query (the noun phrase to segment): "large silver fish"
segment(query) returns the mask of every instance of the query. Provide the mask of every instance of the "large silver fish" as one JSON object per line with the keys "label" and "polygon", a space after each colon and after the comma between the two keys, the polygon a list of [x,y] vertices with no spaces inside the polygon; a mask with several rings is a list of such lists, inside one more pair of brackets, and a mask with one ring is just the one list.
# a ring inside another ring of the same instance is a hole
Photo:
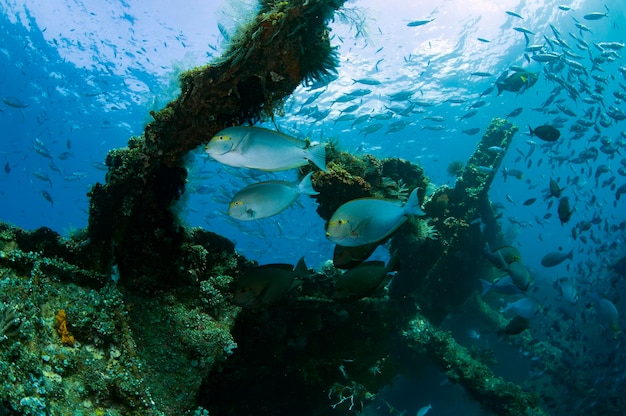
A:
{"label": "large silver fish", "polygon": [[331,217],[326,229],[326,235],[329,240],[341,246],[352,247],[378,242],[390,235],[407,220],[408,215],[424,216],[425,214],[420,207],[416,187],[410,195],[405,205],[400,205],[399,201],[395,201],[372,198],[361,198],[349,201],[339,207]]}
{"label": "large silver fish", "polygon": [[233,198],[229,205],[228,211],[228,215],[240,220],[247,221],[273,216],[281,212],[291,205],[297,198],[301,194],[314,195],[318,193],[313,189],[311,181],[312,171],[304,177],[300,183],[296,183],[276,180],[257,183],[246,187],[239,191]]}
{"label": "large silver fish", "polygon": [[258,127],[236,126],[223,129],[209,141],[205,148],[206,153],[221,163],[229,166],[251,168],[266,171],[277,171],[295,168],[306,165],[310,161],[326,172],[326,158],[324,146],[320,145],[307,146],[305,141],[278,132]]}

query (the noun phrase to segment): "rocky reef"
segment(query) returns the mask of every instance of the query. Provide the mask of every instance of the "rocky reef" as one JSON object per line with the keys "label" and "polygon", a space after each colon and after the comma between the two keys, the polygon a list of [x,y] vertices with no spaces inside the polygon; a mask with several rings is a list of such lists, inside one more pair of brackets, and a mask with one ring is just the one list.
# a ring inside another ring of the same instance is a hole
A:
{"label": "rocky reef", "polygon": [[[232,283],[255,264],[237,254],[231,242],[209,231],[184,228],[171,208],[185,190],[184,154],[203,144],[224,127],[271,118],[298,84],[322,79],[335,70],[336,58],[326,23],[343,4],[340,0],[299,0],[286,2],[263,1],[258,16],[239,30],[226,54],[214,63],[188,71],[181,76],[181,95],[152,117],[142,136],[130,138],[127,148],[111,150],[106,159],[106,183],[91,188],[89,227],[66,240],[47,228],[27,232],[4,224],[0,227],[0,376],[0,410],[8,414],[206,414],[293,415],[296,409],[307,409],[307,415],[358,412],[400,373],[417,362],[432,361],[487,409],[503,415],[543,414],[534,395],[500,379],[437,326],[448,313],[461,307],[474,294],[474,283],[463,278],[481,269],[480,252],[485,238],[473,221],[490,219],[487,191],[517,128],[505,120],[494,119],[453,187],[432,188],[422,168],[399,158],[378,159],[371,155],[355,156],[328,146],[328,172],[314,172],[319,215],[326,220],[341,203],[362,196],[403,199],[416,187],[428,218],[408,220],[391,238],[390,248],[400,259],[393,285],[381,296],[341,302],[333,297],[333,279],[339,272],[331,265],[312,275],[280,302],[258,309],[234,306],[231,294]],[[490,152],[495,145],[504,151]]]}

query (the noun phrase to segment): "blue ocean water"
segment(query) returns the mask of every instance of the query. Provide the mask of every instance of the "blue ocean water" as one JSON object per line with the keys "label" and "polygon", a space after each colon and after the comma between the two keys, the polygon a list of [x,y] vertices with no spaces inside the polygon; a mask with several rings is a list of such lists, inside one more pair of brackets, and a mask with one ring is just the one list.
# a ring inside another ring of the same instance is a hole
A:
{"label": "blue ocean water", "polygon": [[[592,309],[595,292],[610,299],[619,311],[626,310],[623,281],[616,284],[610,266],[624,255],[626,198],[618,199],[618,189],[626,184],[626,124],[616,118],[626,110],[622,97],[626,94],[626,64],[623,60],[626,24],[623,2],[574,1],[561,4],[557,1],[442,1],[419,7],[400,1],[371,2],[351,2],[332,24],[332,43],[338,47],[340,63],[337,79],[319,89],[303,85],[285,104],[285,115],[262,126],[322,142],[333,140],[344,150],[384,157],[400,157],[423,166],[433,183],[454,185],[455,177],[447,173],[450,162],[467,160],[492,118],[505,116],[520,107],[522,113],[509,119],[520,127],[502,165],[522,172],[521,178],[499,174],[490,191],[491,201],[502,204],[502,222],[510,244],[518,248],[535,281],[537,298],[555,313],[537,320],[536,327],[548,339],[559,338],[573,356],[588,355],[578,366],[597,382],[589,388],[602,389],[608,398],[624,380],[623,371],[609,370],[625,358],[619,351],[623,333],[612,333],[602,315]],[[0,161],[0,219],[30,230],[44,225],[64,234],[87,225],[88,191],[95,182],[105,182],[103,161],[109,149],[125,146],[129,136],[140,135],[152,109],[157,110],[176,95],[175,75],[181,70],[217,57],[226,43],[217,23],[231,33],[247,16],[224,5],[214,7],[204,24],[187,27],[180,6],[176,12],[157,2],[152,10],[137,10],[126,2],[103,2],[97,10],[80,2],[59,2],[53,7],[32,2],[0,2],[0,99]],[[233,240],[242,254],[261,263],[293,262],[304,254],[309,266],[318,267],[332,256],[333,245],[324,238],[324,222],[316,215],[314,200],[304,197],[278,216],[245,224],[227,217],[225,208],[236,190],[256,181],[279,178],[295,179],[295,173],[261,174],[221,166],[199,150],[190,155],[188,190],[176,210],[189,225],[207,228]],[[487,91],[513,65],[539,74],[538,82],[522,93]],[[551,207],[542,195],[552,179],[556,180],[574,208],[570,222],[560,224],[555,201]],[[530,136],[527,126],[558,125],[562,137],[554,146]],[[541,260],[548,252],[573,250],[573,259],[551,268],[542,267]],[[580,300],[574,306],[560,294],[558,278],[567,278],[577,286]],[[559,57],[559,66],[532,60],[534,44],[539,50],[580,55]],[[537,376],[541,367],[530,362],[522,372],[510,370],[511,377]],[[574,138],[578,119],[594,121],[581,138]],[[579,94],[577,100],[555,81],[548,74],[558,75]],[[464,322],[463,328],[452,328],[462,336],[468,328],[480,332],[480,323]],[[370,89],[368,93],[340,103],[344,96],[358,89]],[[362,123],[339,119],[346,114],[369,117]],[[598,158],[580,160],[580,154],[595,148]],[[579,399],[581,408],[593,409],[593,398]],[[410,91],[410,98],[394,100],[392,95]],[[605,17],[585,19],[586,13],[607,13]],[[555,103],[573,110],[574,115],[565,115]],[[582,64],[580,74],[565,59]],[[411,21],[431,20],[428,24],[408,26]],[[467,337],[469,344],[489,341]],[[474,128],[480,131],[473,136],[462,131]],[[501,363],[515,356],[507,350]],[[399,123],[399,131],[389,131],[393,123]],[[383,248],[375,256],[387,258]],[[619,46],[601,47],[614,41]],[[554,92],[554,102],[546,104]]]}

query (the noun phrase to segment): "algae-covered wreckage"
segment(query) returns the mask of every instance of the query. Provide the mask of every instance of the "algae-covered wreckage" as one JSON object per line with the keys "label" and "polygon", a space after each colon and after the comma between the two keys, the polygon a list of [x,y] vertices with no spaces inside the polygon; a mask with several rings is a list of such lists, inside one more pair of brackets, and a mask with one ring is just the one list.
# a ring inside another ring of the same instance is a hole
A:
{"label": "algae-covered wreckage", "polygon": [[[471,299],[475,283],[464,278],[483,268],[480,253],[485,234],[470,223],[478,217],[493,218],[486,192],[504,155],[487,152],[490,146],[508,147],[517,128],[504,120],[493,120],[454,188],[439,188],[422,204],[429,219],[407,221],[391,239],[390,249],[399,253],[399,271],[388,294],[344,303],[332,298],[334,268],[308,278],[287,300],[258,309],[242,309],[232,303],[231,286],[254,264],[236,253],[233,243],[207,230],[185,228],[170,209],[185,190],[184,156],[223,128],[271,118],[300,83],[323,79],[335,70],[337,55],[330,43],[327,23],[343,5],[343,0],[296,0],[280,2],[263,1],[257,18],[239,30],[228,51],[218,62],[185,72],[181,77],[181,95],[155,114],[141,137],[131,137],[127,147],[108,152],[106,182],[91,189],[89,227],[66,240],[47,228],[27,231],[3,224],[0,233],[0,332],[0,410],[9,414],[235,414],[346,414],[358,412],[404,369],[430,359],[454,382],[460,384],[485,408],[502,415],[542,414],[538,396],[498,377],[438,326],[447,315]],[[398,158],[381,160],[369,155],[357,157],[328,146],[328,172],[315,171],[313,178],[321,218],[327,219],[341,203],[361,196],[396,197],[406,189],[427,188],[428,180],[421,168]],[[488,174],[478,166],[495,168]],[[427,238],[436,231],[438,239]]]}

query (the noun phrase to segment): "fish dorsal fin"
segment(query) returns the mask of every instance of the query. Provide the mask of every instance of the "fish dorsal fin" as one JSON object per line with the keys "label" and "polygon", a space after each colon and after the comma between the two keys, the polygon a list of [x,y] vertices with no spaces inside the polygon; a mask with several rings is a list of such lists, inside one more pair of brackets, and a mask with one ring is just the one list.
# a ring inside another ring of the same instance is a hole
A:
{"label": "fish dorsal fin", "polygon": [[304,256],[302,256],[299,260],[295,267],[294,272],[295,276],[301,278],[307,278],[312,276],[312,274],[308,269],[308,268],[305,263]]}
{"label": "fish dorsal fin", "polygon": [[312,195],[316,195],[319,194],[313,187],[311,179],[313,172],[309,172],[302,180],[297,186],[297,192],[300,194]]}

